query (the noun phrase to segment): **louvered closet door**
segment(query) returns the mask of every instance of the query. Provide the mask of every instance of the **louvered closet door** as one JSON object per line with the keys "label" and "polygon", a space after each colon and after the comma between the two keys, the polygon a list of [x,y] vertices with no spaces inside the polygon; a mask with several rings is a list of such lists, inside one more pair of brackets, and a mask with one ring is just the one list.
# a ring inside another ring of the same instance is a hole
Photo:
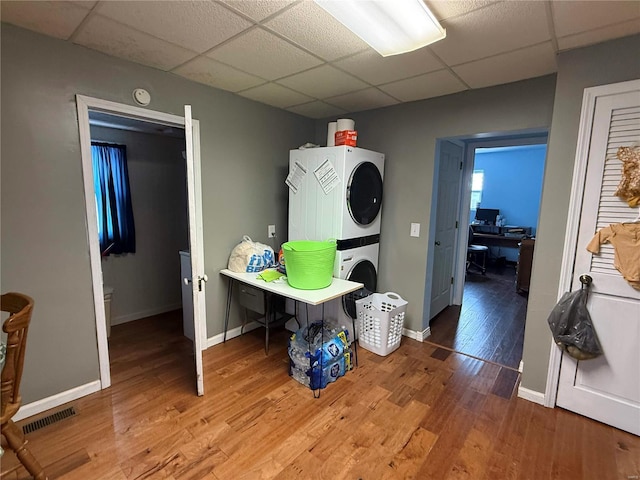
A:
{"label": "louvered closet door", "polygon": [[596,91],[590,138],[583,136],[589,148],[577,149],[584,151],[587,159],[581,210],[574,213],[580,217],[573,268],[572,291],[580,288],[579,276],[585,272],[593,278],[588,308],[604,353],[596,359],[578,361],[565,354],[562,359],[557,399],[557,405],[640,436],[640,292],[629,285],[614,266],[614,248],[609,244],[602,245],[600,254],[592,255],[585,247],[599,229],[615,223],[634,222],[638,216],[638,207],[632,208],[614,194],[621,179],[622,162],[615,156],[619,147],[640,143],[640,80],[587,90]]}

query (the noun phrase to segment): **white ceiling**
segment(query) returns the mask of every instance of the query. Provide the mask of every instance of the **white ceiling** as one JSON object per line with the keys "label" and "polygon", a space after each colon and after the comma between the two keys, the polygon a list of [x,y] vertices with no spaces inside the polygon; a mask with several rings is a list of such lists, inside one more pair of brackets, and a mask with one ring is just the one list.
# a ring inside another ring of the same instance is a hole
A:
{"label": "white ceiling", "polygon": [[558,1],[424,0],[447,30],[447,39],[408,54],[383,58],[310,0],[137,1],[4,1],[0,3],[2,21],[58,38],[118,57],[166,71],[267,104],[313,118],[323,118],[521,80],[555,72],[558,52],[640,32],[640,1]]}

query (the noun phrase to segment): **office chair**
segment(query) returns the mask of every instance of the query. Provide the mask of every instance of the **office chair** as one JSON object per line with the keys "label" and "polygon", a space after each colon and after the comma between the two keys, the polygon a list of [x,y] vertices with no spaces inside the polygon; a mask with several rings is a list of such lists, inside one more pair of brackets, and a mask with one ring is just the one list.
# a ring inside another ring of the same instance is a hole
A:
{"label": "office chair", "polygon": [[[484,276],[486,273],[486,261],[489,249],[487,246],[481,245],[477,245],[473,243],[474,237],[474,232],[472,226],[469,224],[469,233],[467,253],[466,270],[468,273],[471,267],[476,267]],[[481,260],[481,263],[478,261]]]}
{"label": "office chair", "polygon": [[24,358],[28,329],[32,313],[33,301],[30,297],[19,293],[8,293],[1,296],[1,310],[11,315],[4,321],[2,329],[7,335],[6,356],[1,375],[1,402],[0,433],[6,440],[7,446],[14,451],[17,457],[29,473],[37,480],[46,480],[47,477],[43,469],[27,447],[27,442],[21,429],[15,425],[12,418],[20,408],[21,402],[19,390],[24,362]]}

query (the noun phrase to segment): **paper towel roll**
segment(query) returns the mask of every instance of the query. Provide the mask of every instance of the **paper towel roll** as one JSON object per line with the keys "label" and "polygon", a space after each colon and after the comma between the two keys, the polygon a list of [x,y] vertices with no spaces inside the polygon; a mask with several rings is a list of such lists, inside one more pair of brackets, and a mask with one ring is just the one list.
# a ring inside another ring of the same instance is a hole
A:
{"label": "paper towel roll", "polygon": [[351,130],[355,130],[355,124],[354,120],[350,119],[338,119],[337,122],[337,131]]}
{"label": "paper towel roll", "polygon": [[335,133],[337,130],[337,122],[329,122],[328,125],[327,142],[327,146],[335,146]]}

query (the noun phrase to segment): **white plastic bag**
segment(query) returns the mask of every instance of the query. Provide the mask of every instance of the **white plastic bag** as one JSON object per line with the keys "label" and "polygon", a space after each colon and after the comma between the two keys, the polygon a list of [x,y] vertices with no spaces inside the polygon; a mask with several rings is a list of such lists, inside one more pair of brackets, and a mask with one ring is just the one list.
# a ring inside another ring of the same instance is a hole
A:
{"label": "white plastic bag", "polygon": [[242,241],[232,250],[228,264],[228,269],[232,271],[241,273],[248,272],[259,272],[276,264],[273,248],[269,246],[261,243],[251,241],[251,238],[245,235]]}

